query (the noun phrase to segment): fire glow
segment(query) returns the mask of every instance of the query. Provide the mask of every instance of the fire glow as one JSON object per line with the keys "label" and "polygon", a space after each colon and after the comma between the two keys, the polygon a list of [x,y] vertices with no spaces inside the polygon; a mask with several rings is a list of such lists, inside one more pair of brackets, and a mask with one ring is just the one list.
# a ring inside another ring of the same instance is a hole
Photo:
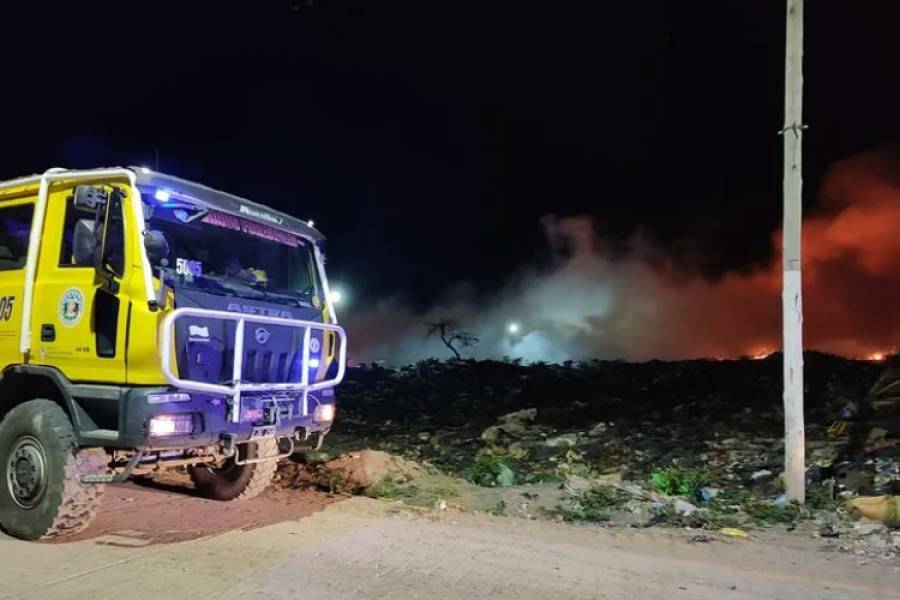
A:
{"label": "fire glow", "polygon": [[757,360],[763,360],[769,357],[776,352],[774,350],[767,348],[765,349],[760,349],[750,354],[750,358]]}
{"label": "fire glow", "polygon": [[875,362],[883,362],[896,354],[896,348],[892,347],[889,351],[879,351],[873,352],[869,354],[865,357],[865,360]]}

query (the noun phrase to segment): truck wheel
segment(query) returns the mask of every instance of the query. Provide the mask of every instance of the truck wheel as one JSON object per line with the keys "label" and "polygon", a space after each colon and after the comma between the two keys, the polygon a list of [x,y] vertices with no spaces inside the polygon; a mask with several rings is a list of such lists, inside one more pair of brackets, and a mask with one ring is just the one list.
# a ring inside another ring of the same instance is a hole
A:
{"label": "truck wheel", "polygon": [[[262,493],[273,479],[278,460],[271,460],[245,465],[236,465],[232,457],[222,467],[216,468],[206,465],[198,465],[191,468],[191,477],[199,494],[204,497],[224,501],[252,499]],[[278,454],[278,445],[276,439],[268,439],[253,443],[246,444],[247,452],[245,459]]]}
{"label": "truck wheel", "polygon": [[88,526],[95,516],[104,486],[80,484],[80,475],[102,472],[108,464],[108,458],[101,448],[78,449],[72,425],[67,415],[57,403],[43,399],[35,399],[19,405],[8,412],[0,423],[0,470],[4,474],[0,486],[0,524],[7,533],[19,538],[30,540],[54,538],[78,532]]}

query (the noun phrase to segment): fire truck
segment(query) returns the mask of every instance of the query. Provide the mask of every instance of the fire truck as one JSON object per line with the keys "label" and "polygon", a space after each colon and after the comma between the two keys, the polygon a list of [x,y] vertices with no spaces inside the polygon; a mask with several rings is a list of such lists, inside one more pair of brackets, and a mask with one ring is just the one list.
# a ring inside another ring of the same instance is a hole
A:
{"label": "fire truck", "polygon": [[28,540],[57,537],[80,531],[92,521],[105,485],[171,468],[187,467],[199,495],[225,501],[251,498],[264,490],[274,475],[277,461],[298,451],[319,447],[335,418],[335,388],[344,376],[348,337],[337,323],[325,269],[325,238],[312,224],[240,197],[142,167],[51,171],[0,183],[0,371],[0,525],[9,534]]}

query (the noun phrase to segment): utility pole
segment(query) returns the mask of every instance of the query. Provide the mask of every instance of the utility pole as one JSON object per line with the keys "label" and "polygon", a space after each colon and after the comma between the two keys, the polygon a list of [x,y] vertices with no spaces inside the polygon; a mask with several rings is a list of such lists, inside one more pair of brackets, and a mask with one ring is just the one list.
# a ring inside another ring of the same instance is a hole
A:
{"label": "utility pole", "polygon": [[801,167],[802,133],[802,96],[803,76],[802,72],[803,44],[803,0],[787,0],[785,80],[785,108],[784,127],[781,132],[784,140],[783,211],[783,283],[782,298],[783,320],[783,364],[784,390],[783,395],[785,440],[784,481],[788,500],[803,503],[805,499],[805,444],[802,323],[801,233],[802,207],[801,195],[802,185]]}

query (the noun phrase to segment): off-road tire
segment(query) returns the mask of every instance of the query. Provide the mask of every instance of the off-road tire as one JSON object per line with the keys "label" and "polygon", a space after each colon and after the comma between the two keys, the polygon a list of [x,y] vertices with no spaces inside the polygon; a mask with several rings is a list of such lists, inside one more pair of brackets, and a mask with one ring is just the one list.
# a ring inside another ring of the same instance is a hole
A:
{"label": "off-road tire", "polygon": [[[77,533],[88,526],[96,514],[104,488],[102,485],[80,483],[80,475],[103,473],[108,465],[108,457],[101,448],[77,448],[73,427],[67,415],[57,403],[44,399],[35,399],[19,405],[8,412],[0,422],[0,527],[10,535],[27,540],[50,539]],[[29,501],[34,505],[23,507],[14,498],[11,477],[15,477],[11,462],[17,459],[9,455],[22,438],[37,440],[43,454],[45,481],[42,492]]]}
{"label": "off-road tire", "polygon": [[[256,497],[266,489],[274,477],[278,461],[274,459],[247,465],[235,465],[234,459],[230,459],[220,468],[214,468],[207,465],[198,465],[190,468],[191,478],[199,495],[212,499],[225,501],[244,500]],[[242,458],[254,458],[258,456],[272,456],[278,454],[278,445],[276,439],[266,439],[258,442],[246,444],[246,457],[242,454]]]}

